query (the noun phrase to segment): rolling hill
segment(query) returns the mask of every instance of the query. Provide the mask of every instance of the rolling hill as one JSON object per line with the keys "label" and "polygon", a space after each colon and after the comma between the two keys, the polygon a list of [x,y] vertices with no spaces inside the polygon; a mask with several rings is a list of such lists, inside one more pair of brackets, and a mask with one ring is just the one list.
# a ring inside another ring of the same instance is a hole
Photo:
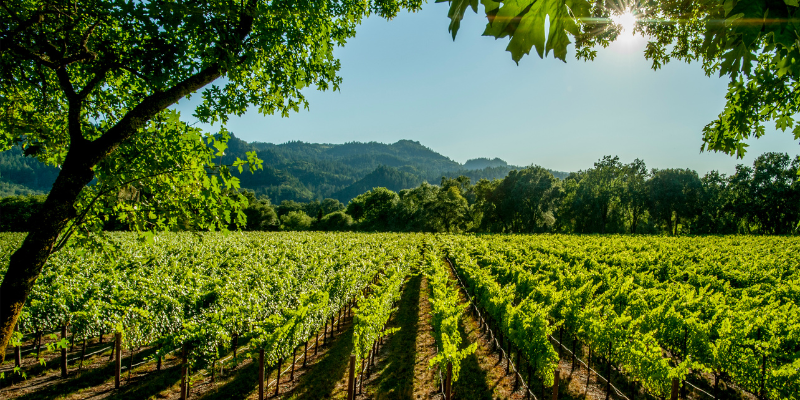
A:
{"label": "rolling hill", "polygon": [[[253,190],[258,195],[267,196],[276,204],[284,200],[293,200],[302,202],[331,197],[346,203],[354,197],[374,187],[383,186],[395,191],[416,186],[425,181],[436,184],[444,177],[468,176],[474,182],[480,179],[499,179],[504,177],[513,169],[519,169],[498,158],[492,159],[484,158],[466,161],[463,165],[415,141],[403,140],[390,144],[374,142],[353,142],[341,144],[318,144],[295,141],[279,144],[246,141],[233,137],[229,143],[229,147],[222,159],[222,163],[232,163],[237,157],[244,158],[247,151],[256,151],[259,157],[264,160],[264,169],[253,174],[246,172],[239,175],[242,187]],[[20,194],[39,194],[48,192],[58,173],[57,168],[44,165],[35,159],[25,156],[19,147],[0,153],[0,196]],[[552,171],[559,178],[565,177],[566,173]]]}

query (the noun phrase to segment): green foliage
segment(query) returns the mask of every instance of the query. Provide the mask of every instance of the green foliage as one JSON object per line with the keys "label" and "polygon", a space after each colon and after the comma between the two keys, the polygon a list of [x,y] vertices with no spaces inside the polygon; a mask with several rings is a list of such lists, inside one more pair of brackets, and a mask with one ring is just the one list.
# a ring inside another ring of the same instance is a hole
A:
{"label": "green foliage", "polygon": [[[29,334],[56,330],[66,323],[78,340],[114,331],[122,332],[125,347],[159,345],[163,354],[186,345],[192,365],[219,359],[221,351],[229,350],[233,336],[251,339],[251,349],[264,348],[270,364],[291,354],[291,350],[317,333],[328,319],[363,290],[379,270],[398,267],[407,270],[415,256],[415,236],[305,233],[272,233],[252,232],[245,234],[202,233],[160,234],[154,237],[155,246],[143,244],[131,233],[116,233],[108,236],[113,245],[105,249],[82,249],[70,246],[51,256],[24,307],[18,326],[19,332]],[[20,234],[3,234],[0,241],[0,271],[5,272],[10,256],[25,236]],[[52,350],[68,345],[67,338],[50,344]]]}
{"label": "green foliage", "polygon": [[388,265],[378,277],[378,283],[370,285],[369,292],[360,296],[355,310],[353,342],[357,368],[360,372],[361,361],[367,359],[373,344],[379,338],[396,332],[400,328],[385,329],[389,319],[395,310],[394,303],[400,299],[400,292],[406,277],[410,272],[416,257],[416,248],[408,248],[407,261]]}
{"label": "green foliage", "polygon": [[664,170],[654,170],[652,179],[648,182],[651,202],[650,213],[656,218],[664,222],[667,227],[667,232],[677,233],[678,225],[681,218],[688,219],[695,217],[699,214],[699,202],[702,190],[702,183],[696,172],[686,169],[666,169]]}
{"label": "green foliage", "polygon": [[5,232],[22,232],[26,231],[30,228],[29,224],[34,223],[32,218],[42,207],[46,198],[44,195],[32,196],[28,196],[6,197],[0,198],[0,231]]}
{"label": "green foliage", "polygon": [[280,217],[281,225],[282,230],[298,231],[310,229],[313,221],[311,217],[306,214],[302,211],[292,211]]}
{"label": "green foliage", "polygon": [[268,198],[256,198],[254,192],[249,190],[245,190],[241,193],[247,198],[248,204],[243,210],[246,220],[245,230],[254,231],[261,231],[276,230],[280,224],[280,221]]}
{"label": "green foliage", "polygon": [[657,238],[641,236],[453,236],[439,237],[476,300],[538,367],[550,373],[554,360],[546,356],[553,348],[545,338],[557,328],[562,329],[641,383],[643,390],[657,397],[669,395],[672,377],[682,379],[690,370],[727,375],[734,382],[752,393],[759,393],[764,382],[763,397],[797,399],[796,384],[789,381],[797,378],[797,350],[800,327],[800,298],[785,293],[794,291],[797,259],[792,256],[800,243],[796,238],[752,237]]}
{"label": "green foliage", "polygon": [[315,229],[325,231],[347,231],[352,229],[354,222],[351,216],[342,211],[336,211],[323,216],[323,218],[315,225]]}
{"label": "green foliage", "polygon": [[456,382],[459,377],[461,362],[468,356],[474,353],[477,348],[477,343],[473,343],[462,349],[461,344],[461,336],[458,324],[459,318],[468,307],[467,303],[462,304],[458,290],[454,283],[450,278],[448,268],[437,256],[439,255],[436,249],[425,246],[426,253],[423,260],[423,271],[427,277],[430,290],[430,298],[433,333],[438,349],[437,355],[429,361],[429,367],[438,366],[440,371],[446,371],[447,364],[452,364],[452,382]]}
{"label": "green foliage", "polygon": [[385,231],[390,229],[390,220],[392,211],[399,199],[398,195],[394,192],[385,188],[378,187],[364,193],[351,200],[347,207],[347,213],[353,217],[358,222],[361,229],[368,230]]}

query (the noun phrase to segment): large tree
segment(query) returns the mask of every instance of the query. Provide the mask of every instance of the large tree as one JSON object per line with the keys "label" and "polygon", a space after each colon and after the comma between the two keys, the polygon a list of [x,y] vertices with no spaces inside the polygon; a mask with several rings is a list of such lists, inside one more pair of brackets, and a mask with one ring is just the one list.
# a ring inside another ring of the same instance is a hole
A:
{"label": "large tree", "polygon": [[[762,136],[765,132],[764,122],[774,121],[776,129],[793,131],[795,139],[800,140],[800,125],[794,121],[800,110],[800,30],[799,0],[706,0],[684,1],[526,0],[509,1],[480,0],[488,22],[483,35],[509,39],[508,50],[517,62],[534,48],[541,58],[552,52],[556,58],[566,62],[568,46],[573,43],[576,59],[594,60],[597,46],[606,46],[618,37],[621,26],[614,23],[613,16],[630,13],[637,19],[635,30],[649,39],[644,56],[651,61],[653,69],[657,69],[673,59],[700,63],[708,75],[728,76],[730,80],[725,107],[718,117],[703,128],[703,148],[742,157],[746,151],[745,138]],[[450,2],[450,30],[454,39],[467,8],[477,12],[479,0],[436,0]]]}
{"label": "large tree", "polygon": [[[180,122],[167,108],[202,89],[202,100],[194,115],[202,122],[225,122],[229,114],[241,115],[251,106],[266,114],[278,112],[284,115],[307,104],[300,90],[313,85],[322,90],[339,87],[339,62],[333,55],[333,49],[355,35],[355,27],[371,12],[390,19],[402,8],[417,9],[422,0],[313,0],[304,2],[251,0],[234,1],[170,0],[7,0],[0,5],[0,151],[19,143],[28,154],[62,168],[43,207],[21,247],[12,256],[0,289],[0,351],[3,355],[23,304],[51,252],[72,233],[98,227],[98,210],[106,207],[123,214],[137,228],[156,229],[178,224],[185,217],[193,219],[200,230],[226,227],[243,200],[232,193],[237,184],[224,169],[212,168],[214,158],[222,155],[227,137],[224,132],[215,136],[204,135]],[[254,154],[250,154],[250,166],[259,164]]]}

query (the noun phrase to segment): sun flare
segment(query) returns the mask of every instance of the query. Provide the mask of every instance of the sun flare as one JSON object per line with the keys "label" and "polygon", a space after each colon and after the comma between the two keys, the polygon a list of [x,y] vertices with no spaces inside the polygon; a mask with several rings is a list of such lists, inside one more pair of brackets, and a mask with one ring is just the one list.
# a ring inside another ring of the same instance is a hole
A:
{"label": "sun flare", "polygon": [[615,24],[621,26],[623,34],[630,37],[634,36],[634,29],[637,22],[636,16],[629,10],[628,10],[621,14],[612,16],[611,19]]}

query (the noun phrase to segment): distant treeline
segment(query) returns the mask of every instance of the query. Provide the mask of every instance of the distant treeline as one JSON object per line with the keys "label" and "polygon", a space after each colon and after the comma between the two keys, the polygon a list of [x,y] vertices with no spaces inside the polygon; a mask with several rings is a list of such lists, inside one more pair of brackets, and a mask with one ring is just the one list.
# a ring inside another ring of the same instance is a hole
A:
{"label": "distant treeline", "polygon": [[[251,191],[243,191],[249,201],[246,230],[329,230],[536,233],[554,232],[569,233],[726,234],[797,234],[800,227],[800,182],[797,177],[800,158],[791,159],[788,154],[766,153],[757,158],[752,167],[738,165],[734,174],[729,176],[713,171],[702,177],[690,169],[647,169],[645,163],[638,159],[628,164],[621,163],[618,157],[607,156],[595,163],[593,168],[573,173],[561,180],[544,168],[536,166],[512,171],[503,179],[471,181],[470,177],[442,178],[438,186],[424,182],[417,187],[396,192],[382,187],[374,188],[355,197],[346,206],[335,198],[302,203],[288,200],[274,206],[265,195],[258,197]],[[44,196],[17,196],[0,199],[0,231],[24,231],[28,218],[44,200]],[[125,229],[112,219],[107,229]]]}

